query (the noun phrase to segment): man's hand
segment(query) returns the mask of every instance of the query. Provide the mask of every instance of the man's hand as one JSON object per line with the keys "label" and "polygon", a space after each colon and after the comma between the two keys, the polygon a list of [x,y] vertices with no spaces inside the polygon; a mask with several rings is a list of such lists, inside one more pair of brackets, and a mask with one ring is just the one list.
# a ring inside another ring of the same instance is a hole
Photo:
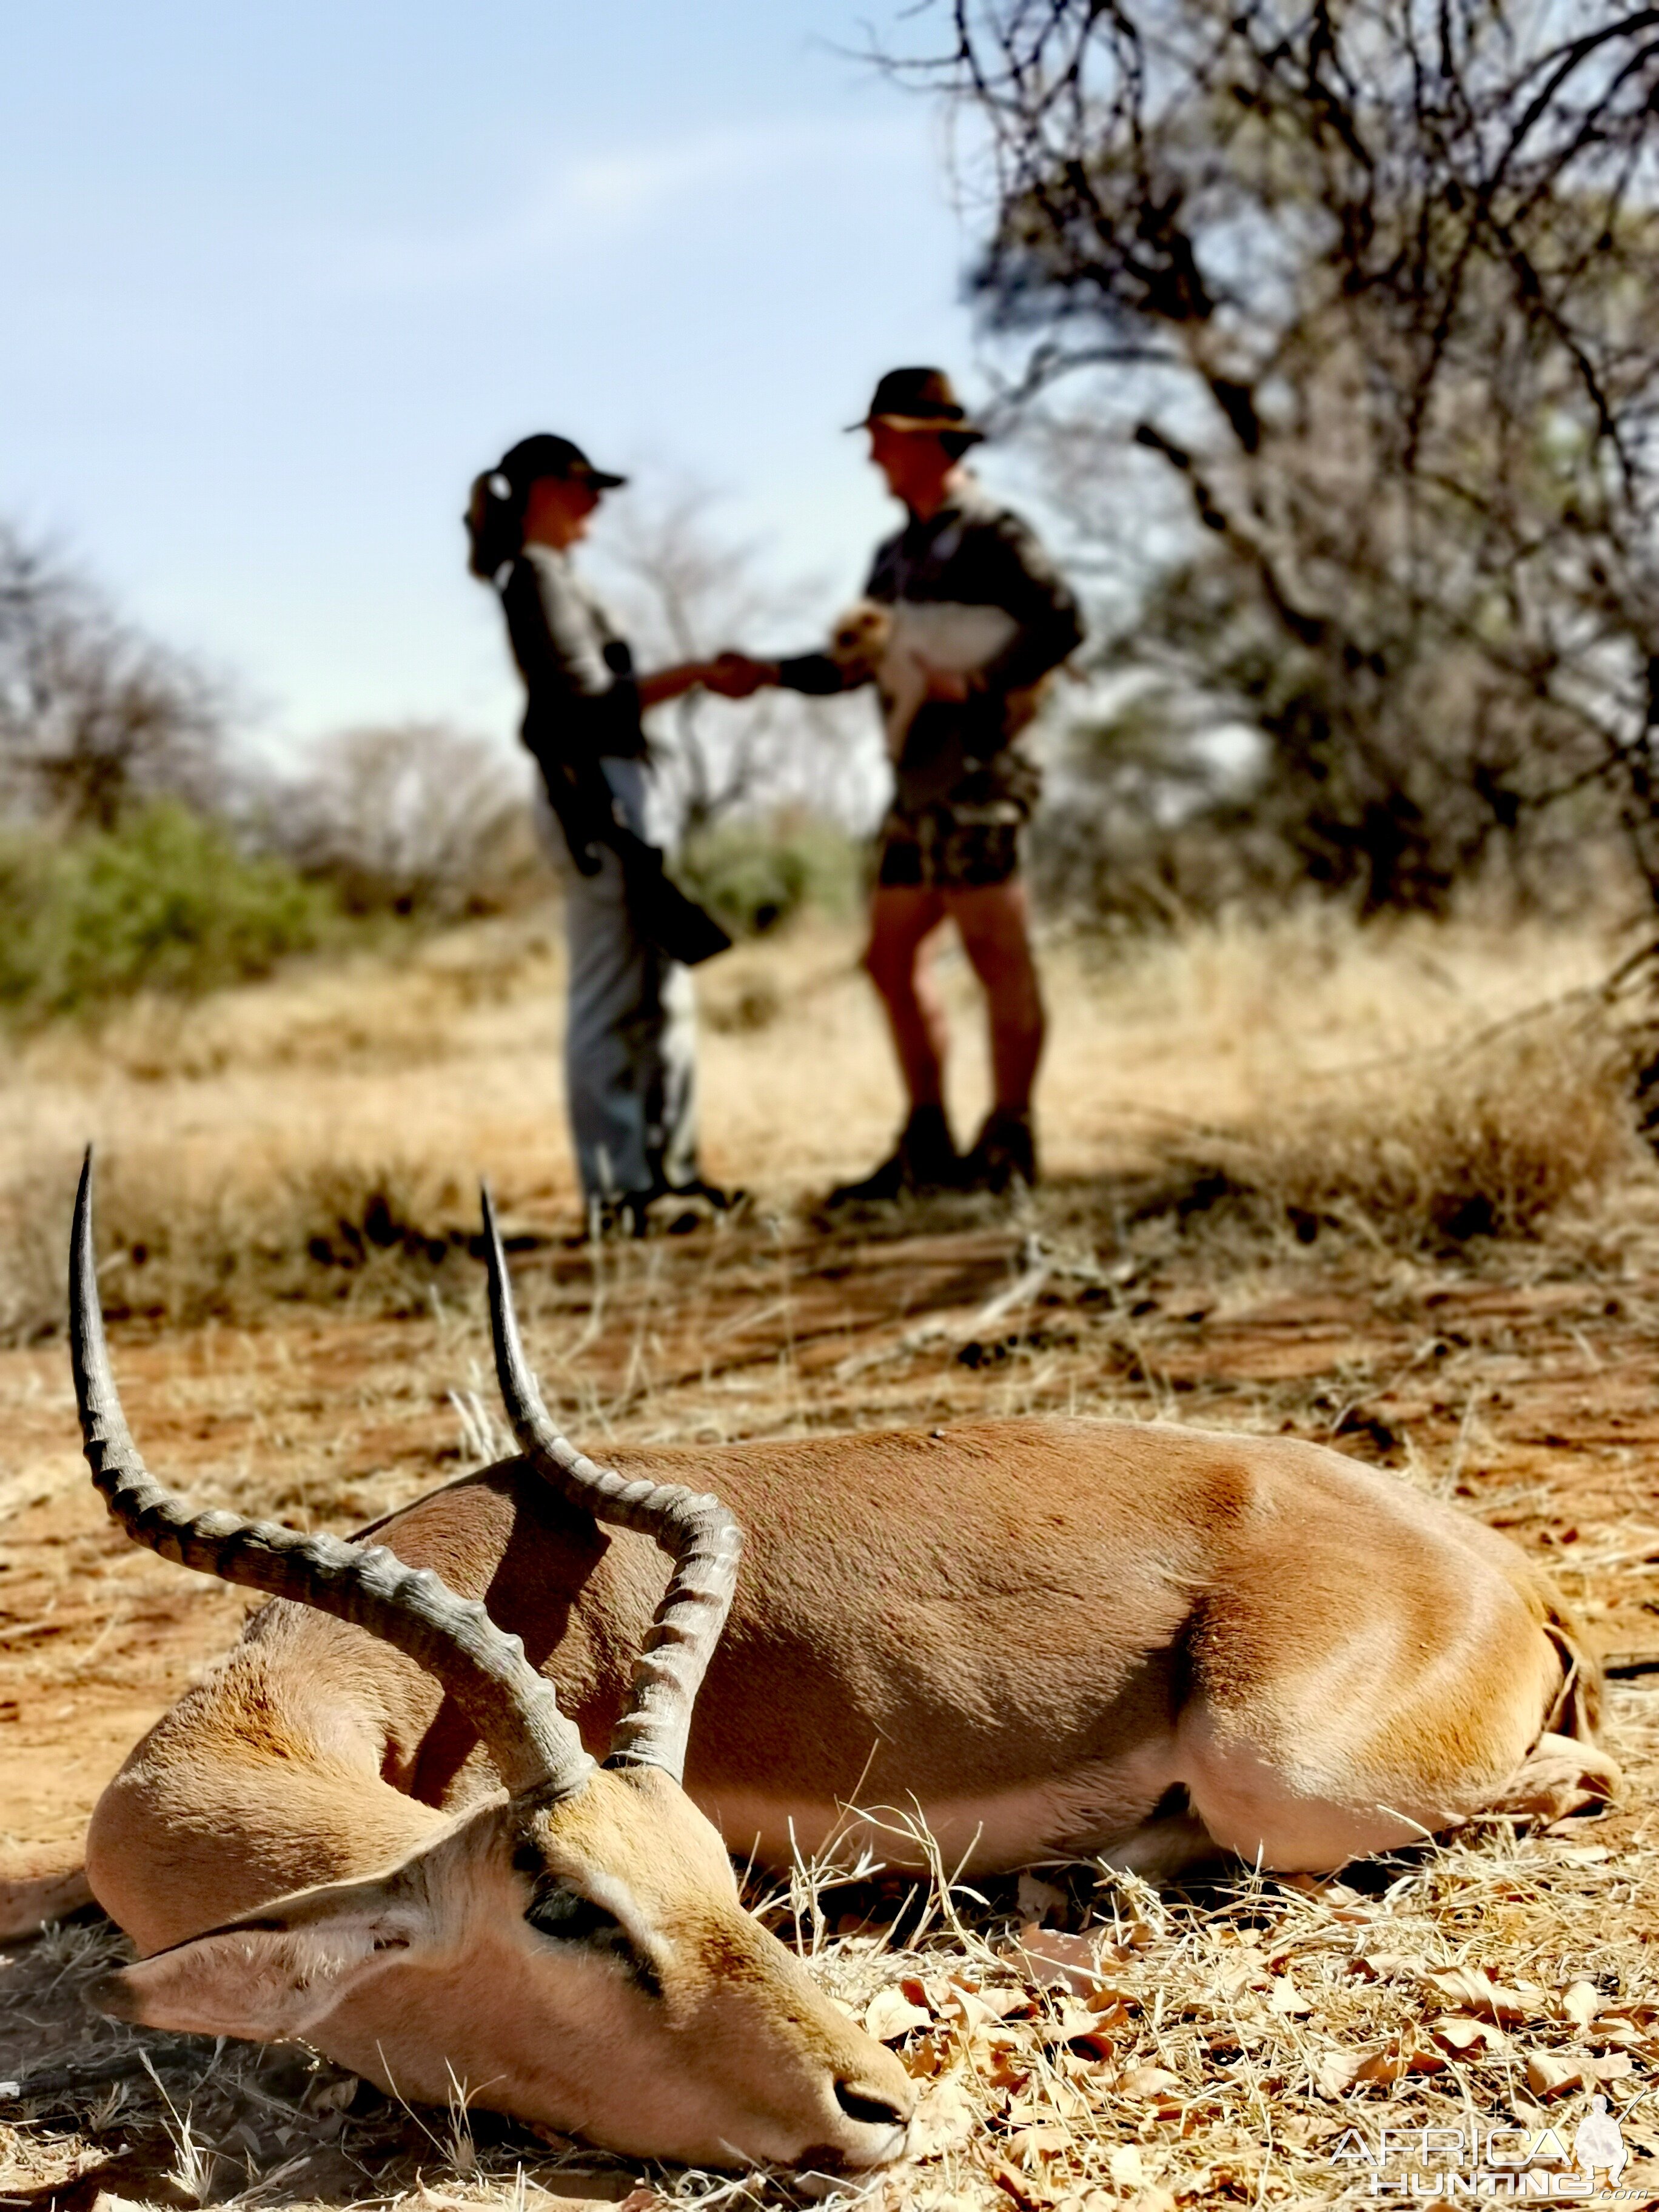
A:
{"label": "man's hand", "polygon": [[736,700],[747,699],[761,688],[776,682],[775,665],[758,661],[734,650],[722,651],[713,662],[707,665],[703,678],[706,688],[721,696]]}

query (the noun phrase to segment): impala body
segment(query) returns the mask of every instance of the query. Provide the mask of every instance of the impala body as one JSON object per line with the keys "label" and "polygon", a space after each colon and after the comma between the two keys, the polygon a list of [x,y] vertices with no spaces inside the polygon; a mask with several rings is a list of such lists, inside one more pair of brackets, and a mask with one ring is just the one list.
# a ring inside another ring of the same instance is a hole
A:
{"label": "impala body", "polygon": [[[1498,1797],[1540,1735],[1564,1682],[1562,1619],[1541,1579],[1511,1543],[1389,1477],[1310,1444],[1082,1421],[1021,1421],[616,1456],[621,1474],[711,1480],[746,1532],[744,1567],[691,1729],[684,1784],[738,1856],[779,1867],[848,1829],[847,1806],[921,1813],[948,1861],[982,1870],[1099,1855],[1160,1875],[1219,1847],[1273,1869],[1317,1870],[1443,1829]],[[198,1883],[239,1910],[398,1844],[417,1822],[494,1784],[474,1733],[429,1674],[359,1630],[281,1604],[255,1616],[241,1644],[158,1726],[104,1799],[93,1822],[88,1864],[100,1899],[147,1945],[174,1940]],[[606,1741],[629,1695],[630,1663],[662,1595],[665,1565],[648,1538],[601,1528],[551,1492],[532,1462],[517,1458],[429,1495],[374,1532],[408,1565],[428,1566],[520,1638],[588,1742]],[[337,1762],[349,1728],[358,1769],[332,1821],[280,1782],[302,1744],[309,1777]],[[191,1883],[160,1884],[146,1861],[161,1836],[174,1854],[186,1818],[196,1830]],[[917,1857],[901,1833],[873,1838],[889,1862]],[[233,1823],[240,1843],[234,1869],[221,1840]]]}
{"label": "impala body", "polygon": [[[381,1560],[523,1644],[522,1672],[556,1692],[563,1778],[521,1778],[474,1684],[453,1680],[408,1632],[305,1589],[256,1614],[238,1646],[140,1744],[95,1809],[87,1850],[93,1891],[151,1957],[113,1978],[110,2007],[157,2024],[255,2037],[297,2034],[404,2094],[444,2095],[451,2073],[479,2100],[659,2155],[879,2161],[900,2147],[911,2105],[902,2072],[821,1997],[795,1961],[738,1909],[726,1851],[776,1865],[860,1827],[888,1862],[916,1863],[918,1814],[951,1863],[990,1869],[1094,1855],[1158,1876],[1221,1849],[1270,1869],[1319,1870],[1444,1829],[1523,1789],[1529,1767],[1567,1753],[1606,1786],[1617,1772],[1594,1746],[1596,1674],[1547,1582],[1505,1539],[1392,1478],[1316,1445],[1152,1425],[1036,1419],[622,1455],[617,1473],[592,1468],[552,1431],[522,1364],[498,1247],[491,1251],[498,1371],[525,1454],[428,1495],[337,1553]],[[595,1497],[682,1500],[719,1512],[679,1483],[710,1481],[747,1539],[740,1577],[665,1561],[661,1528]],[[98,1335],[82,1393],[90,1459],[121,1455]],[[226,1574],[221,1515],[191,1524],[219,1554],[186,1560]],[[595,1772],[575,1735],[612,1758]]]}

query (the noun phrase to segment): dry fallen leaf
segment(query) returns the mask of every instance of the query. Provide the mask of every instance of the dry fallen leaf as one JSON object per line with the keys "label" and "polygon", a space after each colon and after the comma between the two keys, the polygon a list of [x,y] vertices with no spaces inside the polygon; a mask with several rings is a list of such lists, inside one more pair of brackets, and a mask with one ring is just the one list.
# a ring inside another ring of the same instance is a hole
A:
{"label": "dry fallen leaf", "polygon": [[1559,2010],[1563,2015],[1580,2027],[1588,2027],[1601,2009],[1602,1999],[1594,1984],[1583,1980],[1573,1982],[1563,1993],[1559,2001]]}
{"label": "dry fallen leaf", "polygon": [[865,2008],[864,2025],[867,2033],[880,2042],[896,2042],[916,2029],[926,2029],[932,2026],[932,2012],[913,2002],[902,1987],[895,1984],[878,1992]]}
{"label": "dry fallen leaf", "polygon": [[1598,2058],[1587,2053],[1552,2051],[1531,2054],[1527,2063],[1528,2086],[1542,2104],[1551,2102],[1577,2088],[1592,2089],[1601,2084],[1628,2077],[1634,2070],[1634,2062],[1627,2052],[1619,2051]]}
{"label": "dry fallen leaf", "polygon": [[945,1993],[941,2007],[943,2015],[953,2021],[962,2034],[970,2037],[976,2030],[999,2020],[1000,2015],[976,1991],[955,1985]]}
{"label": "dry fallen leaf", "polygon": [[1035,1923],[1025,1923],[1019,1929],[1020,1961],[1030,1979],[1041,1986],[1068,1989],[1075,1995],[1084,1995],[1099,1980],[1098,1939],[1039,1929]]}
{"label": "dry fallen leaf", "polygon": [[1459,2009],[1505,2025],[1514,2025],[1545,2009],[1546,1992],[1529,1984],[1511,1988],[1495,1984],[1483,1968],[1467,1966],[1425,1974],[1425,1982]]}
{"label": "dry fallen leaf", "polygon": [[913,2078],[932,2079],[947,2071],[954,2061],[957,2039],[946,2030],[918,2036],[899,2052],[901,2062]]}
{"label": "dry fallen leaf", "polygon": [[1154,2186],[1142,2191],[1130,2201],[1127,2212],[1176,2212],[1176,2197],[1172,2191],[1162,2186]]}
{"label": "dry fallen leaf", "polygon": [[1235,1996],[1247,1988],[1266,1987],[1269,1977],[1266,1956],[1259,1948],[1245,1945],[1222,1962],[1216,1971],[1215,1980],[1218,1990],[1224,1997]]}
{"label": "dry fallen leaf", "polygon": [[1091,2007],[1068,1997],[1061,2002],[1055,2014],[1036,2022],[1036,2031],[1038,2039],[1044,2044],[1063,2043],[1076,2039],[1098,2036],[1103,2017]]}
{"label": "dry fallen leaf", "polygon": [[1411,2073],[1431,2073],[1444,2070],[1446,2061],[1437,2054],[1418,2047],[1413,2041],[1396,2037],[1381,2050],[1371,2054],[1337,2051],[1328,2052],[1312,2069],[1315,2083],[1323,2095],[1338,2097],[1356,2083],[1392,2085]]}
{"label": "dry fallen leaf", "polygon": [[1036,2091],[1014,2098],[1009,2106],[1008,2118],[1015,2126],[1042,2126],[1052,2119],[1078,2120],[1091,2112],[1090,2100],[1067,2081],[1049,2078]]}
{"label": "dry fallen leaf", "polygon": [[1275,1982],[1267,2001],[1269,2009],[1276,2014],[1286,2017],[1302,2017],[1310,2014],[1313,2008],[1310,2002],[1304,1996],[1288,1976],[1285,1976]]}
{"label": "dry fallen leaf", "polygon": [[1043,2212],[1054,2203],[1054,2196],[1041,2175],[1030,2175],[1006,2162],[1000,2162],[991,2169],[991,2179],[1025,2212]]}
{"label": "dry fallen leaf", "polygon": [[1359,2053],[1332,2051],[1321,2056],[1312,2069],[1314,2081],[1322,2094],[1333,2098],[1341,2096],[1358,2078],[1365,2061]]}
{"label": "dry fallen leaf", "polygon": [[1137,2145],[1121,2145],[1112,2152],[1109,2160],[1109,2172],[1115,2185],[1124,2191],[1137,2190],[1144,2186],[1147,2179],[1141,2152]]}
{"label": "dry fallen leaf", "polygon": [[1057,2154],[1069,2148],[1073,2140],[1069,2129],[1050,2123],[1026,2126],[1009,2138],[1008,2149],[1012,2157],[1025,2161]]}
{"label": "dry fallen leaf", "polygon": [[997,2018],[1006,2021],[1021,2014],[1029,2015],[1036,2009],[1031,1994],[1024,1986],[1010,1985],[981,1991],[981,1999],[993,2012]]}
{"label": "dry fallen leaf", "polygon": [[1390,2086],[1413,2071],[1414,2061],[1419,2054],[1414,2042],[1408,2045],[1397,2039],[1381,2051],[1366,2057],[1359,2067],[1357,2077],[1359,2081]]}
{"label": "dry fallen leaf", "polygon": [[1368,1980],[1388,1980],[1416,1973],[1421,1962],[1400,1954],[1380,1951],[1368,1951],[1353,1955],[1347,1963],[1347,1972]]}
{"label": "dry fallen leaf", "polygon": [[967,2142],[978,2125],[976,2110],[960,2075],[952,2072],[940,2078],[921,2102],[912,2124],[909,2142],[911,2156],[920,2159],[932,2157]]}
{"label": "dry fallen leaf", "polygon": [[1179,2090],[1181,2086],[1178,2077],[1165,2069],[1152,2066],[1143,2066],[1133,2069],[1121,2077],[1116,2087],[1120,2094],[1133,2100],[1150,2100]]}
{"label": "dry fallen leaf", "polygon": [[1443,2047],[1459,2055],[1499,2050],[1507,2047],[1507,2038],[1494,2023],[1462,2014],[1446,2015],[1431,2022],[1428,2032]]}
{"label": "dry fallen leaf", "polygon": [[1551,2051],[1530,2054],[1526,2063],[1526,2080],[1532,2094],[1547,2104],[1561,2097],[1583,2082],[1584,2062],[1580,2058],[1570,2059]]}
{"label": "dry fallen leaf", "polygon": [[990,2087],[1012,2091],[1024,2087],[1031,2076],[1033,2061],[1018,2043],[1006,2037],[982,2034],[974,2039],[969,2053],[976,2072]]}

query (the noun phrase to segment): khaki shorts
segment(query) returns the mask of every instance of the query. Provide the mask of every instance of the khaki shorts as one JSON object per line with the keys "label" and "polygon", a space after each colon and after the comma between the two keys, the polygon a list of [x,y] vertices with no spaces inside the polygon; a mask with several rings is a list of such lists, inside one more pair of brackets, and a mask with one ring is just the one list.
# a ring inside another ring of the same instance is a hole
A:
{"label": "khaki shorts", "polygon": [[1012,749],[976,769],[943,799],[909,809],[896,800],[884,822],[879,836],[877,881],[879,887],[958,890],[997,886],[1008,881],[1018,872],[1021,835],[1037,797],[1039,777],[1034,764]]}

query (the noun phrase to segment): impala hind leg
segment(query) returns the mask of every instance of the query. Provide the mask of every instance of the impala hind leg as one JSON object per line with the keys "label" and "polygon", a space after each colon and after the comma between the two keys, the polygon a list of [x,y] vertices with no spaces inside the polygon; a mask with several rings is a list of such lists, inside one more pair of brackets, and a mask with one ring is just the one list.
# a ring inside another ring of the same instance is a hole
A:
{"label": "impala hind leg", "polygon": [[1223,1850],[1266,1871],[1329,1873],[1352,1860],[1424,1841],[1455,1815],[1448,1809],[1376,1777],[1334,1771],[1327,1762],[1316,1771],[1295,1747],[1246,1735],[1200,1709],[1187,1715],[1182,1733],[1189,1763],[1192,1804],[1205,1829]]}
{"label": "impala hind leg", "polygon": [[1509,1636],[1490,1633],[1478,1660],[1468,1649],[1448,1650],[1408,1672],[1353,1668],[1351,1652],[1287,1677],[1265,1667],[1243,1695],[1196,1697],[1183,1713],[1178,1729],[1182,1762],[1194,1809],[1218,1842],[1248,1862],[1280,1871],[1327,1872],[1352,1859],[1420,1843],[1496,1806],[1534,1748],[1559,1675],[1554,1648],[1534,1623],[1510,1620]]}

